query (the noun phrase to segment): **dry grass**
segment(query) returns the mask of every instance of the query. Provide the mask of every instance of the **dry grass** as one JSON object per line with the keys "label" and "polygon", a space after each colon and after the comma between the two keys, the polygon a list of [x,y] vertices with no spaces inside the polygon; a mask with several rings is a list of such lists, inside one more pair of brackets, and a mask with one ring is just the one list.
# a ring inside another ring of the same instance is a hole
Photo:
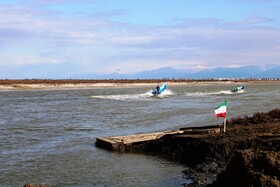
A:
{"label": "dry grass", "polygon": [[255,113],[251,116],[247,115],[243,117],[232,118],[228,123],[230,125],[244,125],[257,124],[269,122],[275,122],[280,121],[280,108],[276,108],[276,109],[266,112],[257,112]]}

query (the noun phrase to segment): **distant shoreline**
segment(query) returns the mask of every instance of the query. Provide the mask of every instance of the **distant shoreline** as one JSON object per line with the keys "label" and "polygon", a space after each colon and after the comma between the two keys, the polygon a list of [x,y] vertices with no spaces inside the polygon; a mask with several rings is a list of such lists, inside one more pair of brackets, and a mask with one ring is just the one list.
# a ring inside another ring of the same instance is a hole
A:
{"label": "distant shoreline", "polygon": [[280,83],[280,80],[274,80],[242,79],[122,79],[116,80],[112,79],[100,80],[88,80],[66,79],[57,80],[47,79],[27,79],[11,80],[9,79],[5,80],[1,79],[0,82],[0,90],[50,90],[73,89],[89,89],[99,87],[116,87],[139,86],[149,86],[149,85],[153,86],[156,84],[163,84],[165,83],[171,85],[199,84],[204,83],[208,84],[223,83],[234,83],[238,84],[245,83]]}

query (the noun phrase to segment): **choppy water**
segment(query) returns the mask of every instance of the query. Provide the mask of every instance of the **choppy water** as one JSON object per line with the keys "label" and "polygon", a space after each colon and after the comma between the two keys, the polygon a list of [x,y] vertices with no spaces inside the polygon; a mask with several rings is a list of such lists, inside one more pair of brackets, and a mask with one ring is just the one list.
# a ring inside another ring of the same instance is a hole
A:
{"label": "choppy water", "polygon": [[228,100],[228,118],[260,111],[267,111],[279,107],[280,99],[280,83],[267,83],[259,84],[249,83],[245,84],[245,92],[232,94],[229,90],[237,85],[231,84],[204,85],[200,84],[189,84],[177,86],[169,86],[169,90],[161,98],[149,96],[150,86],[142,86],[127,88],[98,88],[87,90],[41,91],[0,91],[0,98],[0,186],[22,186],[27,182],[38,184],[48,184],[52,186],[179,186],[186,181],[181,171],[185,168],[177,163],[171,162],[161,157],[153,155],[113,152],[94,147],[96,137],[113,136],[136,133],[153,132],[178,129],[182,127],[208,125],[222,123],[221,119],[215,118],[214,109],[225,100]]}

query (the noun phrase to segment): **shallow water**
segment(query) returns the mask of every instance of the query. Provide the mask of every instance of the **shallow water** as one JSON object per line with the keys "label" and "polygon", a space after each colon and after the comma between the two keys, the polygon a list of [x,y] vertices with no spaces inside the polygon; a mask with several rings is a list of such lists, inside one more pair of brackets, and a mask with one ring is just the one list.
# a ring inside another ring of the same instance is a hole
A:
{"label": "shallow water", "polygon": [[182,127],[208,125],[222,123],[222,118],[215,118],[214,109],[226,99],[228,103],[228,118],[240,116],[260,111],[267,111],[279,107],[280,99],[280,83],[245,83],[245,92],[232,94],[229,90],[237,85],[229,82],[228,84],[190,84],[174,86],[169,86],[168,91],[160,97],[151,97],[149,92],[152,88],[148,86],[136,86],[124,88],[97,88],[86,90],[32,91],[0,91],[0,166],[0,186],[22,186],[28,182],[36,184],[48,184],[52,186],[179,186],[187,181],[181,171],[185,168],[177,163],[171,162],[157,155],[112,152],[95,147],[95,137],[124,135],[128,134],[172,130],[176,130]]}

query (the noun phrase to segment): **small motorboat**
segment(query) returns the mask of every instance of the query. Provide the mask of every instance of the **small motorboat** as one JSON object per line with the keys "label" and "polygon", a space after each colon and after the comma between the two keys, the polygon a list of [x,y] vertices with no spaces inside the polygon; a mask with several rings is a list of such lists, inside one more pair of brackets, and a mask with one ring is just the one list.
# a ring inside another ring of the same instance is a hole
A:
{"label": "small motorboat", "polygon": [[242,84],[242,86],[238,86],[231,90],[234,94],[235,93],[239,92],[244,91],[244,87],[245,88]]}
{"label": "small motorboat", "polygon": [[151,94],[154,96],[159,95],[166,90],[167,90],[167,85],[165,84],[161,86],[159,86],[161,87],[157,86],[157,89],[153,90],[151,90]]}

